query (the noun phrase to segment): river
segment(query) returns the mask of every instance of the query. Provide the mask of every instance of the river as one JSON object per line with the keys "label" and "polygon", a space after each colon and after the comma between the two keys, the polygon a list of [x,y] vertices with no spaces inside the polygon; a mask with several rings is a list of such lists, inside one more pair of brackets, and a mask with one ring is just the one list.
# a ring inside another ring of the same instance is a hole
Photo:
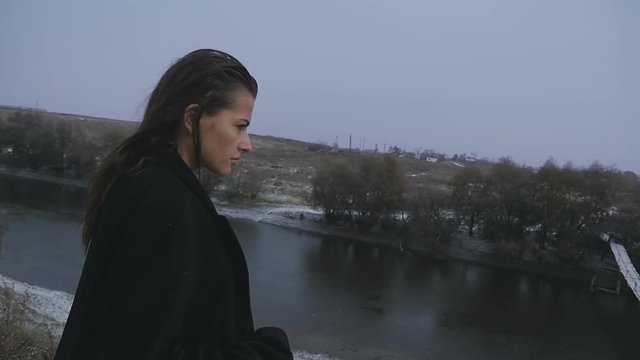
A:
{"label": "river", "polygon": [[[637,359],[640,355],[636,342],[640,329],[640,307],[634,297],[589,292],[586,284],[458,261],[434,259],[419,255],[402,255],[391,248],[276,226],[248,220],[233,219],[232,223],[245,250],[250,272],[253,308],[257,325],[276,325],[287,330],[293,347],[346,359]],[[82,267],[78,208],[83,200],[83,189],[68,185],[64,186],[0,175],[0,207],[7,215],[8,229],[0,246],[0,273],[28,283],[73,293]]]}

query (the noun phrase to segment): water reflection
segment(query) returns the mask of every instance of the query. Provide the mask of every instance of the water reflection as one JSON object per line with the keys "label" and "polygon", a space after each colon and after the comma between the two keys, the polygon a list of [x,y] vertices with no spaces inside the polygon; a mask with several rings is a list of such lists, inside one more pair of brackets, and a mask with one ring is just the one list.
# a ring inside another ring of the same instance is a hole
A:
{"label": "water reflection", "polygon": [[32,179],[27,179],[11,175],[4,174],[0,174],[0,202],[10,203],[37,209],[45,209],[57,212],[80,212],[84,205],[86,196],[86,188],[74,185],[64,184],[60,184]]}
{"label": "water reflection", "polygon": [[381,256],[381,252],[388,252],[388,249],[381,249],[380,246],[370,245],[355,241],[333,238],[324,236],[317,247],[307,249],[304,254],[306,269],[308,273],[321,274],[332,279],[338,279],[340,285],[345,286],[357,292],[378,293],[386,290],[394,274],[393,257]]}

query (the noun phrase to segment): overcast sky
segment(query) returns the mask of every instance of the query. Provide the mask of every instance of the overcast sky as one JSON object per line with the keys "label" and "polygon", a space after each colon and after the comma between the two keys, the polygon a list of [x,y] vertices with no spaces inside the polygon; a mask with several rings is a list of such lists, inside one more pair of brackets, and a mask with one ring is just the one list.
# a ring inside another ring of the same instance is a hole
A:
{"label": "overcast sky", "polygon": [[397,145],[411,152],[420,147],[452,154],[465,152],[492,159],[510,155],[517,163],[538,166],[551,156],[561,165],[568,160],[581,167],[595,161],[640,173],[640,2],[636,0],[323,0],[100,1],[62,0],[53,1],[3,0],[0,4],[0,104],[37,107],[49,110],[129,120],[141,118],[147,96],[165,69],[179,57],[196,48],[218,48],[238,57],[258,80],[260,87],[251,132],[348,146],[349,132],[356,146],[364,139],[367,148]]}

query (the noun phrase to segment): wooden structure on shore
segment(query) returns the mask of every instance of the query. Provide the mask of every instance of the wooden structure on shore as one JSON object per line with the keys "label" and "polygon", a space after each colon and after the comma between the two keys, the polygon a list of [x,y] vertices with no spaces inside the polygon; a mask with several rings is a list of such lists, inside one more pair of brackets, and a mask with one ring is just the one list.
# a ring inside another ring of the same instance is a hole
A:
{"label": "wooden structure on shore", "polygon": [[613,241],[607,237],[602,239],[609,243],[615,262],[609,261],[605,258],[598,267],[592,279],[590,287],[591,291],[599,290],[619,295],[622,288],[623,278],[631,290],[640,302],[640,276],[632,263],[624,246]]}

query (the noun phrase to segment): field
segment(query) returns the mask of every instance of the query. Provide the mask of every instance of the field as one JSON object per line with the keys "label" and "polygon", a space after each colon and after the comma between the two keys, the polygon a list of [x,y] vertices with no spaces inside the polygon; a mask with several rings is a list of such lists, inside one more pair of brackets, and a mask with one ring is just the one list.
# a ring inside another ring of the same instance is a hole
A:
{"label": "field", "polygon": [[[254,151],[243,156],[242,168],[255,170],[262,182],[262,190],[257,200],[273,203],[302,204],[306,203],[311,191],[311,179],[318,165],[328,161],[341,159],[351,162],[364,154],[382,156],[371,152],[350,151],[346,149],[335,149],[326,145],[264,135],[251,134]],[[137,122],[117,120],[70,114],[47,112],[40,112],[45,121],[64,121],[73,124],[74,134],[88,141],[99,141],[112,134],[131,134],[138,126]],[[448,160],[432,163],[418,159],[398,156],[398,160],[407,178],[407,183],[421,187],[428,187],[441,191],[446,191],[453,176],[463,168]],[[9,107],[0,107],[0,124],[6,121],[7,117],[17,109]],[[490,163],[477,162],[476,165],[488,170]]]}

